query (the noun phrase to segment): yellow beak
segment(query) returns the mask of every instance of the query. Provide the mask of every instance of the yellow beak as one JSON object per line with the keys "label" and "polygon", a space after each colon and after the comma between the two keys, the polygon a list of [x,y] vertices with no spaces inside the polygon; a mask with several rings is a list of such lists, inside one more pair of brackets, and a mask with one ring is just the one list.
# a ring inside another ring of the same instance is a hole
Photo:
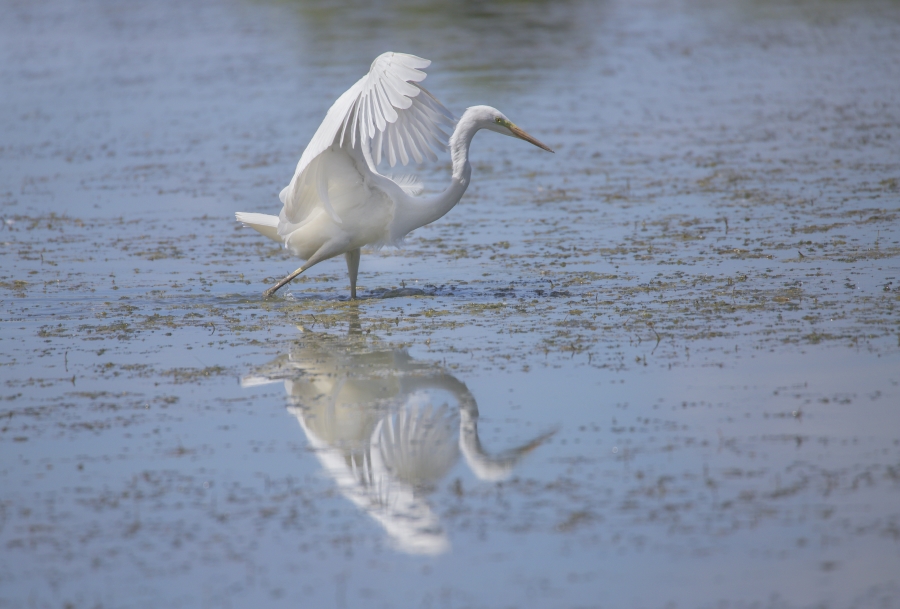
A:
{"label": "yellow beak", "polygon": [[530,143],[542,149],[553,153],[553,150],[514,124],[510,123],[509,128],[513,135]]}

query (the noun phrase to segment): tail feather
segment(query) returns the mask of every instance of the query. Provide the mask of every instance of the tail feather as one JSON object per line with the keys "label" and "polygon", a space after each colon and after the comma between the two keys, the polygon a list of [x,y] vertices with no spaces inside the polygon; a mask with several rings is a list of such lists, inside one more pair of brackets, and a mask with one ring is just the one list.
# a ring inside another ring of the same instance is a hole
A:
{"label": "tail feather", "polygon": [[263,235],[280,243],[283,243],[283,238],[278,234],[277,229],[280,217],[271,215],[256,213],[238,212],[235,214],[236,220],[254,229]]}

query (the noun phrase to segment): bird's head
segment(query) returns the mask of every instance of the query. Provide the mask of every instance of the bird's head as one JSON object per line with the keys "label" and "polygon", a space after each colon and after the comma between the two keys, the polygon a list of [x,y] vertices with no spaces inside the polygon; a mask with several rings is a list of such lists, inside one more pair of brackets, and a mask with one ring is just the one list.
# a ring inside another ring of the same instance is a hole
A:
{"label": "bird's head", "polygon": [[473,113],[481,128],[487,129],[505,135],[518,138],[528,142],[542,149],[550,152],[554,152],[553,150],[532,136],[510,121],[503,113],[496,109],[488,106],[475,106],[467,111]]}

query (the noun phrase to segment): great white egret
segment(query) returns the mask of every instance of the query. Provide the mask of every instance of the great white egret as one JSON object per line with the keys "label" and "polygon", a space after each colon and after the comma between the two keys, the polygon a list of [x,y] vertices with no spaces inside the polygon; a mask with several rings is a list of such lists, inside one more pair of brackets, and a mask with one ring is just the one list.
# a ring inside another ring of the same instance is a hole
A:
{"label": "great white egret", "polygon": [[[345,253],[350,281],[351,298],[355,299],[361,246],[399,243],[410,231],[440,219],[459,202],[470,182],[469,146],[476,132],[485,129],[522,139],[548,151],[554,152],[510,121],[503,113],[489,106],[470,106],[458,120],[433,96],[419,84],[427,76],[423,71],[431,62],[412,55],[389,52],[376,57],[367,74],[334,102],[300,159],[291,182],[279,194],[284,207],[279,216],[238,212],[235,219],[280,243],[306,263],[263,293],[266,298],[315,264]],[[435,152],[449,148],[452,161],[451,183],[441,194],[420,197],[423,190],[418,178],[407,176],[385,176],[376,169],[384,157],[391,166],[437,159]],[[454,127],[450,137],[444,130]]]}

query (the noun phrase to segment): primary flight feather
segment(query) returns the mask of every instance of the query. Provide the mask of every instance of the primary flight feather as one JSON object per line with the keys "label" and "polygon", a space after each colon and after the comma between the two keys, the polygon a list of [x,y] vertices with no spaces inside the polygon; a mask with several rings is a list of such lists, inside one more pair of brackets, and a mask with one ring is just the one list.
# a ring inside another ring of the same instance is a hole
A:
{"label": "primary flight feather", "polygon": [[[522,139],[552,153],[551,149],[520,129],[494,108],[483,106],[469,107],[458,120],[420,84],[430,61],[412,55],[387,52],[374,59],[369,71],[334,103],[299,160],[293,179],[279,194],[283,207],[279,216],[255,213],[236,212],[236,219],[281,244],[306,263],[263,293],[266,298],[314,264],[341,254],[346,256],[352,298],[356,299],[356,286],[361,247],[371,244],[396,244],[412,230],[439,219],[458,203],[470,182],[471,168],[468,159],[469,146],[477,130],[486,129]],[[421,196],[421,184],[412,176],[385,176],[376,169],[384,158],[391,167],[437,159],[436,153],[449,148],[452,161],[451,183],[440,195]]]}

